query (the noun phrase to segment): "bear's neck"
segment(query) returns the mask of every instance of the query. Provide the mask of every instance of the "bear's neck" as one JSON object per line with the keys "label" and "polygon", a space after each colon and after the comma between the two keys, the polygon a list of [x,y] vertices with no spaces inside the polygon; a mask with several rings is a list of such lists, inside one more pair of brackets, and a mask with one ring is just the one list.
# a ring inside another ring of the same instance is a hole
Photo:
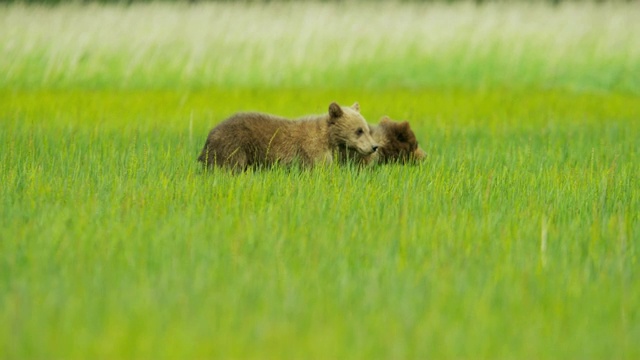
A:
{"label": "bear's neck", "polygon": [[315,116],[310,116],[299,119],[294,122],[304,134],[307,143],[311,144],[315,147],[324,148],[328,150],[338,145],[333,145],[332,135],[329,126],[329,115],[317,115]]}

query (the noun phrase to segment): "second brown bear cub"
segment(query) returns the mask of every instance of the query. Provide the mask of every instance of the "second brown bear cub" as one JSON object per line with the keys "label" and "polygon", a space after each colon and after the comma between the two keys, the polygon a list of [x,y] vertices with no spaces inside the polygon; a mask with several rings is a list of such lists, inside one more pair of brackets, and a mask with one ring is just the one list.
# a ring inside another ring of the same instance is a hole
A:
{"label": "second brown bear cub", "polygon": [[360,109],[357,103],[350,107],[339,106],[336,102],[330,104],[327,115],[309,116],[293,121],[277,116],[260,113],[239,113],[227,119],[211,130],[198,160],[209,166],[227,167],[240,172],[250,167],[267,167],[275,164],[288,165],[299,163],[306,168],[322,162],[329,163],[333,161],[333,152],[340,148],[345,148],[364,157],[373,154],[379,147],[372,137],[367,123],[360,113]]}
{"label": "second brown bear cub", "polygon": [[342,147],[339,152],[340,162],[352,162],[363,165],[372,163],[385,164],[391,163],[414,164],[418,163],[426,158],[426,154],[424,150],[420,148],[415,135],[407,121],[399,122],[394,121],[386,116],[382,118],[377,126],[371,125],[370,126],[374,140],[379,146],[376,153],[368,155],[364,155],[354,152],[349,149]]}

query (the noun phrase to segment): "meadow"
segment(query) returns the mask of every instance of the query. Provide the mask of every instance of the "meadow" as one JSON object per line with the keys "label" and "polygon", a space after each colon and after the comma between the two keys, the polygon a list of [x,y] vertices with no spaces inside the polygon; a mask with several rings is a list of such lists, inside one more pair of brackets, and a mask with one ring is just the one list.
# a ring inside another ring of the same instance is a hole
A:
{"label": "meadow", "polygon": [[[640,28],[636,3],[440,4],[332,3],[81,5],[40,6],[16,4],[0,6],[0,358],[323,358],[551,358],[640,359],[640,221]],[[209,129],[236,111],[255,110],[292,117],[325,112],[330,102],[360,103],[363,115],[373,124],[383,115],[409,122],[429,158],[418,166],[391,165],[363,169],[334,165],[308,171],[282,168],[238,174],[203,170],[196,160]]]}

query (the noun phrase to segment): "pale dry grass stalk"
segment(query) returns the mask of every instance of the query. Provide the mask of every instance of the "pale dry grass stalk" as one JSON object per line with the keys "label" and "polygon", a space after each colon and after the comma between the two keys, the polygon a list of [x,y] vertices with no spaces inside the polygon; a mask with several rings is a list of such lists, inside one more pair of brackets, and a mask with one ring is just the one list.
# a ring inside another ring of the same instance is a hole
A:
{"label": "pale dry grass stalk", "polygon": [[546,215],[542,217],[541,226],[540,247],[541,259],[542,267],[546,269],[547,263],[547,252],[548,230],[548,219]]}

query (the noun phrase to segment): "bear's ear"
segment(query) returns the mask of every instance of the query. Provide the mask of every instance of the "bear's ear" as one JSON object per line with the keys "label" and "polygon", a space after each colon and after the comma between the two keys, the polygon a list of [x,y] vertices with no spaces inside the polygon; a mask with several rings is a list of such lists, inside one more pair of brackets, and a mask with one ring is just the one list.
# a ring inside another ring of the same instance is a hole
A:
{"label": "bear's ear", "polygon": [[337,103],[333,102],[332,102],[329,107],[329,114],[332,119],[338,118],[342,116],[343,114],[343,112],[341,108]]}
{"label": "bear's ear", "polygon": [[388,116],[384,116],[380,119],[379,124],[383,125],[386,124],[390,124],[392,122],[390,118]]}
{"label": "bear's ear", "polygon": [[360,112],[360,107],[358,102],[356,102],[350,107],[354,110],[358,112]]}
{"label": "bear's ear", "polygon": [[403,142],[407,142],[409,138],[409,134],[410,128],[409,123],[406,121],[399,123],[396,129],[396,137],[398,141]]}

